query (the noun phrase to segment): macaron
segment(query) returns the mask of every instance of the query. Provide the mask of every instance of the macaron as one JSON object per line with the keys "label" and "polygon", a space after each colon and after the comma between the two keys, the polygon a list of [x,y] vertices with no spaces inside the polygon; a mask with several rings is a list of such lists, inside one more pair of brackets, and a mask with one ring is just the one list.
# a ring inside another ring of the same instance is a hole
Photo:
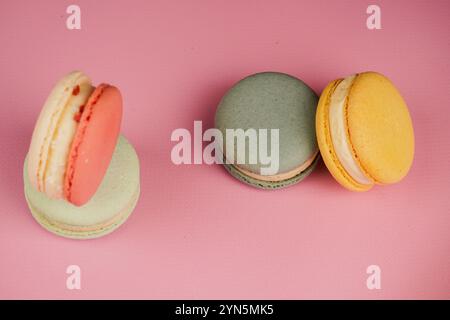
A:
{"label": "macaron", "polygon": [[365,72],[332,81],[324,90],[319,101],[316,117],[316,126],[318,143],[322,157],[326,166],[336,180],[347,189],[354,191],[367,191],[375,185],[386,185],[398,182],[406,176],[412,165],[414,154],[414,135],[412,122],[406,103],[392,82],[382,74],[374,72]]}
{"label": "macaron", "polygon": [[106,84],[101,84],[94,89],[89,78],[81,72],[77,71],[69,74],[61,79],[56,85],[45,103],[39,116],[34,129],[28,154],[28,169],[29,179],[32,186],[52,199],[63,199],[77,206],[81,206],[88,202],[95,193],[102,180],[110,162],[119,134],[122,115],[122,100],[120,92],[116,87]]}
{"label": "macaron", "polygon": [[91,199],[84,206],[76,206],[62,199],[51,199],[44,193],[40,192],[31,184],[28,171],[27,158],[24,165],[24,181],[25,197],[32,214],[36,221],[43,227],[54,234],[68,238],[81,239],[97,238],[108,234],[116,229],[126,221],[134,209],[140,193],[139,172],[139,160],[133,146],[120,134],[111,160],[101,184]]}
{"label": "macaron", "polygon": [[[263,72],[246,77],[234,85],[222,98],[217,108],[215,118],[215,127],[220,130],[225,141],[231,138],[226,136],[233,132],[247,133],[245,147],[239,147],[237,140],[231,148],[226,142],[221,144],[224,166],[231,175],[241,181],[254,187],[265,189],[277,189],[289,186],[299,182],[312,172],[319,158],[319,154],[315,131],[315,115],[318,97],[304,82],[292,76],[283,73],[273,72]],[[273,161],[277,161],[275,170],[267,170],[269,166],[268,159],[263,155],[270,155]],[[254,145],[250,145],[253,135]]]}

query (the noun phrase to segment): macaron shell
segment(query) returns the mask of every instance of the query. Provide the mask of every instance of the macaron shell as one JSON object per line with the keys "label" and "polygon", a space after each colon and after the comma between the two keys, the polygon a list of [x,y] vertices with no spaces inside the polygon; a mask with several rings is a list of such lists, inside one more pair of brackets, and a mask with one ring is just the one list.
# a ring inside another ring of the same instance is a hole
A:
{"label": "macaron shell", "polygon": [[122,115],[122,98],[119,90],[112,86],[101,83],[95,90],[89,99],[82,114],[78,128],[74,138],[68,160],[68,164],[65,181],[65,196],[68,201],[79,206],[85,204],[95,193],[102,180],[110,162],[117,140],[119,134]]}
{"label": "macaron shell", "polygon": [[[90,80],[86,75],[79,71],[75,71],[66,75],[56,83],[44,104],[35,125],[28,154],[29,159],[28,164],[31,184],[37,189],[45,193],[52,198],[62,198],[63,194],[64,174],[67,157],[77,124],[71,119],[72,109],[78,110],[79,104],[84,104],[90,94],[93,90]],[[74,97],[73,87],[80,86],[79,94]]]}
{"label": "macaron shell", "polygon": [[234,167],[233,165],[224,163],[223,165],[228,172],[235,178],[244,183],[257,188],[271,190],[284,188],[295,184],[301,181],[305,178],[315,169],[316,165],[319,160],[320,156],[318,154],[315,159],[310,166],[303,171],[299,174],[289,179],[281,181],[266,181],[258,180],[245,174]]}
{"label": "macaron shell", "polygon": [[346,107],[348,140],[353,150],[354,157],[362,171],[377,184],[388,184],[398,182],[407,174],[412,164],[414,153],[414,135],[412,123],[406,103],[396,88],[389,79],[379,73],[371,72],[366,72],[357,75],[350,90]]}
{"label": "macaron shell", "polygon": [[326,166],[336,181],[346,188],[352,191],[368,191],[373,185],[364,185],[357,182],[349,175],[340,163],[336,154],[332,143],[329,125],[329,107],[331,95],[342,79],[338,79],[329,83],[322,93],[319,100],[316,116],[316,133],[320,152]]}
{"label": "macaron shell", "polygon": [[30,183],[27,171],[27,158],[24,164],[24,189],[27,202],[34,218],[46,229],[58,235],[71,238],[84,239],[99,237],[111,232],[123,223],[133,211],[139,196],[140,187],[139,168],[139,159],[133,147],[124,136],[120,135],[111,161],[103,180],[94,196],[86,205],[80,207],[73,205],[65,200],[51,199],[44,194],[36,190]]}
{"label": "macaron shell", "polygon": [[133,211],[137,203],[139,196],[140,190],[138,189],[128,205],[115,217],[110,224],[104,224],[92,226],[88,228],[77,228],[73,229],[71,226],[57,224],[48,219],[45,214],[37,209],[27,198],[28,205],[31,212],[36,221],[44,228],[48,231],[62,237],[73,239],[92,239],[104,236],[112,232],[122,225],[126,221]]}

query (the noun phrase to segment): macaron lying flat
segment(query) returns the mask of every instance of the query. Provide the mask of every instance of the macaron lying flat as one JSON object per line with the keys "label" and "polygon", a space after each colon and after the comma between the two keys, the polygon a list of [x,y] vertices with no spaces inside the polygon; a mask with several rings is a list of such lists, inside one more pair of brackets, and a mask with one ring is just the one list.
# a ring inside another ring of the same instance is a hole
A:
{"label": "macaron lying flat", "polygon": [[108,234],[124,223],[135,207],[140,192],[139,173],[139,160],[133,147],[124,137],[120,135],[107,171],[97,191],[88,203],[80,207],[75,206],[62,199],[52,199],[36,189],[29,179],[27,160],[24,165],[24,180],[25,196],[32,214],[39,224],[48,230],[60,236],[78,239],[86,239],[99,237]]}
{"label": "macaron lying flat", "polygon": [[35,126],[28,154],[28,171],[30,183],[39,191],[54,199],[64,199],[78,206],[85,205],[94,194],[101,182],[107,169],[119,135],[122,115],[122,99],[118,89],[106,84],[102,84],[96,88],[93,87],[89,78],[81,72],[76,71],[69,74],[58,82],[45,103]]}
{"label": "macaron lying flat", "polygon": [[[275,151],[278,163],[276,172],[266,173],[263,169],[268,167],[267,161],[262,161],[260,144],[257,148],[252,148],[248,138],[245,147],[245,154],[239,154],[238,142],[234,143],[234,148],[227,148],[227,143],[223,143],[222,150],[225,162],[224,166],[235,178],[254,187],[266,189],[277,189],[297,183],[307,176],[315,168],[319,155],[315,132],[315,115],[318,97],[305,83],[298,79],[286,74],[274,72],[265,72],[252,75],[240,81],[230,89],[222,99],[217,109],[215,119],[215,127],[221,131],[225,142],[227,138],[227,131],[234,130],[241,130],[248,133],[253,129],[258,143],[264,138],[267,142],[267,154],[274,156]],[[271,141],[273,129],[278,130],[278,141]],[[251,158],[258,160],[250,162]]]}
{"label": "macaron lying flat", "polygon": [[319,101],[316,118],[317,139],[322,157],[327,167],[335,179],[344,187],[353,191],[367,191],[376,184],[381,185],[396,183],[406,176],[413,162],[414,150],[414,135],[412,123],[406,103],[392,82],[384,76],[375,72],[364,72],[331,82],[324,90]]}

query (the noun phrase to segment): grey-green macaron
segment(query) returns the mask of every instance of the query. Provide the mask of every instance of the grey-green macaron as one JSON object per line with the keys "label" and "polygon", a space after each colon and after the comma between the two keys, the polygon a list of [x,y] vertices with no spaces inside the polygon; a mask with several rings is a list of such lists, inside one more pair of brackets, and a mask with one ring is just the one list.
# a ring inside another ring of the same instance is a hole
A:
{"label": "grey-green macaron", "polygon": [[307,176],[314,169],[319,157],[315,131],[315,116],[318,98],[314,91],[302,81],[292,76],[283,73],[273,72],[264,72],[249,76],[241,80],[230,89],[221,100],[217,109],[215,119],[215,127],[220,130],[223,136],[222,149],[225,167],[231,175],[243,182],[255,187],[266,189],[277,189],[297,183]]}

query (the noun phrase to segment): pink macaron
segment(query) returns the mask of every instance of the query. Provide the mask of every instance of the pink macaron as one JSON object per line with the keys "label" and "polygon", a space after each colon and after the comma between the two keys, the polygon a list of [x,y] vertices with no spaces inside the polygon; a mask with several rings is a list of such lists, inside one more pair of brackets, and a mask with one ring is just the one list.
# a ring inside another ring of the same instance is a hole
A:
{"label": "pink macaron", "polygon": [[120,92],[116,87],[106,84],[101,84],[94,89],[89,78],[81,72],[72,72],[58,82],[48,98],[40,114],[34,130],[28,156],[28,173],[31,184],[38,190],[55,199],[63,199],[77,206],[81,206],[87,203],[95,193],[102,181],[108,167],[116,145],[120,130],[122,115],[122,98]]}

